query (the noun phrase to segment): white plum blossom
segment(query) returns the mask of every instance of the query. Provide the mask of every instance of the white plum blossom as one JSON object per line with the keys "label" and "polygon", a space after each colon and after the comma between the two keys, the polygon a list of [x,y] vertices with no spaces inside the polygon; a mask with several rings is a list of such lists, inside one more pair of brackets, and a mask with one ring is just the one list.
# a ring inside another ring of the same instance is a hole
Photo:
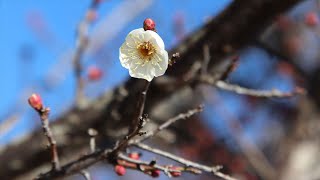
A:
{"label": "white plum blossom", "polygon": [[132,31],[126,37],[125,41],[122,45],[119,50],[119,55],[120,61],[122,66],[129,70],[130,77],[133,77],[143,79],[150,81],[155,77],[160,76],[164,74],[168,66],[168,54],[165,48],[164,43],[160,36],[156,32],[149,30],[144,31],[143,27]]}

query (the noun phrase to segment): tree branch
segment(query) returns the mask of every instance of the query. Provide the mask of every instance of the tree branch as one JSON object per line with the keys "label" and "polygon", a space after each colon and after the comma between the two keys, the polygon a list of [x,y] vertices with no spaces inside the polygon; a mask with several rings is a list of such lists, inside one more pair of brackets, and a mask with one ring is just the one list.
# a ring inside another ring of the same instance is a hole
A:
{"label": "tree branch", "polygon": [[[158,79],[150,85],[149,91],[150,97],[147,101],[146,112],[150,112],[159,103],[165,101],[180,89],[189,86],[188,82],[181,81],[180,79],[193,63],[195,59],[202,59],[203,53],[202,49],[205,44],[208,45],[210,52],[215,58],[210,61],[208,67],[210,69],[234,52],[250,44],[257,34],[261,33],[268,24],[280,13],[291,7],[301,0],[283,0],[279,1],[269,0],[234,0],[221,14],[193,33],[176,47],[171,50],[171,54],[179,52],[181,60],[176,63],[174,67],[169,69],[167,73],[171,78],[177,79],[170,85],[175,88],[164,88]],[[99,144],[99,140],[104,143],[113,142],[114,140],[109,132],[120,128],[127,127],[131,122],[126,117],[131,117],[134,111],[131,105],[138,101],[135,95],[139,90],[142,84],[130,79],[107,93],[90,102],[87,108],[81,109],[73,108],[69,111],[61,115],[56,122],[52,123],[53,131],[56,127],[60,133],[55,135],[60,139],[58,149],[60,153],[60,158],[67,158],[72,155],[78,154],[82,149],[88,146],[86,139],[86,132],[89,126],[98,130],[101,134],[97,140],[98,146],[105,146],[105,144]],[[11,145],[2,151],[0,158],[0,176],[4,179],[14,179],[47,163],[48,159],[47,155],[39,143],[43,141],[43,137],[39,137],[39,129],[19,142]],[[16,160],[20,162],[19,166],[13,162]],[[22,148],[25,153],[20,153]]]}
{"label": "tree branch", "polygon": [[221,169],[221,166],[215,166],[211,167],[199,164],[185,159],[181,157],[177,156],[165,151],[163,151],[159,149],[153,148],[144,144],[140,143],[133,144],[133,145],[141,149],[157,154],[175,161],[180,163],[186,166],[187,167],[191,167],[196,168],[200,170],[214,174],[214,175],[223,179],[230,180],[235,180],[235,179],[228,175],[224,174],[218,171]]}

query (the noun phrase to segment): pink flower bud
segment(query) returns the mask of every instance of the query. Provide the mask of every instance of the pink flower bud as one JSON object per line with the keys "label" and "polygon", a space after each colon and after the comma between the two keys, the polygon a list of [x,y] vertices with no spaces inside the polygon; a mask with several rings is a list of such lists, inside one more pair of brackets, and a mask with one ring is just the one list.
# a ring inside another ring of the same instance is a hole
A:
{"label": "pink flower bud", "polygon": [[305,20],[304,20],[306,25],[310,26],[314,26],[318,25],[319,21],[319,20],[318,16],[316,12],[308,12],[305,16]]}
{"label": "pink flower bud", "polygon": [[41,96],[37,94],[33,93],[28,99],[28,102],[31,107],[37,110],[41,110],[43,106]]}
{"label": "pink flower bud", "polygon": [[160,170],[152,170],[151,172],[151,176],[155,178],[156,178],[160,176]]}
{"label": "pink flower bud", "polygon": [[104,0],[93,0],[94,3],[97,4],[102,2]]}
{"label": "pink flower bud", "polygon": [[155,22],[150,18],[146,18],[148,19],[145,19],[143,23],[143,27],[145,31],[148,30],[156,31],[155,30]]}
{"label": "pink flower bud", "polygon": [[[178,172],[171,172],[169,173],[173,176],[171,177],[177,177],[181,176],[181,172],[180,171]],[[175,170],[179,170],[179,168],[175,166],[173,166],[169,169]]]}
{"label": "pink flower bud", "polygon": [[92,22],[96,20],[98,15],[97,16],[97,12],[94,10],[89,10],[86,14],[86,19],[90,22]]}
{"label": "pink flower bud", "polygon": [[136,152],[133,152],[129,154],[129,156],[131,159],[138,160],[140,159],[140,154]]}
{"label": "pink flower bud", "polygon": [[100,79],[101,79],[101,78],[103,74],[103,73],[100,68],[99,68],[95,66],[92,66],[88,68],[88,79],[92,81],[96,81]]}
{"label": "pink flower bud", "polygon": [[123,176],[126,172],[126,170],[124,166],[120,165],[116,165],[115,167],[115,171],[119,176]]}

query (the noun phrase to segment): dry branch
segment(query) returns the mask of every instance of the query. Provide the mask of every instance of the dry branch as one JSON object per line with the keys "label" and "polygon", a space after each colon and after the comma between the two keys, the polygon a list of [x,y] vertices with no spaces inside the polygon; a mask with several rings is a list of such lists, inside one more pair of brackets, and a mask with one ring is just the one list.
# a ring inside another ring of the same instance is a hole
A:
{"label": "dry branch", "polygon": [[[181,81],[183,75],[190,67],[196,59],[202,59],[203,54],[202,48],[206,43],[210,50],[210,54],[214,55],[214,62],[212,59],[208,65],[209,70],[213,68],[226,57],[250,44],[276,16],[302,0],[283,0],[279,1],[271,0],[236,0],[221,13],[221,14],[193,33],[175,48],[171,50],[171,54],[179,52],[180,58],[173,68],[167,72],[168,76],[174,78],[173,82],[170,86],[174,88],[163,87],[158,81],[153,82],[150,86],[146,103],[146,112],[150,111],[159,103],[174,94],[180,89],[189,86],[187,82]],[[75,154],[78,154],[81,149],[88,146],[87,141],[87,130],[89,127],[97,129],[101,134],[100,138],[97,137],[97,142],[99,146],[103,147],[114,141],[114,130],[123,127],[128,127],[130,121],[124,117],[131,117],[134,111],[131,107],[137,100],[136,94],[141,91],[143,85],[135,80],[130,79],[104,95],[91,102],[87,108],[81,110],[74,108],[60,116],[55,123],[52,123],[53,130],[60,133],[55,133],[59,142],[58,149],[63,159]],[[0,176],[4,179],[14,179],[28,172],[29,173],[36,168],[48,163],[49,161],[48,157],[40,143],[44,138],[39,136],[39,129],[27,137],[19,142],[8,146],[3,150],[0,156]]]}

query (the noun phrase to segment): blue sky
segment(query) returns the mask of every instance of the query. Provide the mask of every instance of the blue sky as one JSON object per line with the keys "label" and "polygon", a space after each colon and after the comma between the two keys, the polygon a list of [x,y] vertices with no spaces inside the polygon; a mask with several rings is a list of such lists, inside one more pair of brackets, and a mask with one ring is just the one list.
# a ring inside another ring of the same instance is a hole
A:
{"label": "blue sky", "polygon": [[[5,117],[9,114],[22,113],[21,117],[13,129],[0,138],[0,145],[6,143],[22,134],[26,133],[38,125],[36,118],[26,102],[27,95],[22,95],[22,92],[30,93],[35,92],[41,93],[46,104],[52,108],[52,116],[54,117],[71,106],[73,102],[74,86],[74,80],[70,70],[63,70],[64,65],[57,66],[60,68],[53,68],[61,58],[72,51],[75,45],[75,29],[83,16],[90,2],[89,0],[75,1],[69,1],[57,0],[53,1],[45,0],[0,0],[0,25],[2,23],[0,37],[0,67],[2,67],[0,79],[1,87],[0,118]],[[153,18],[157,23],[157,30],[164,40],[168,50],[174,43],[174,35],[172,31],[172,25],[174,17],[178,14],[183,14],[185,21],[185,29],[187,33],[192,31],[198,27],[209,17],[215,15],[228,4],[231,0],[221,0],[217,1],[205,0],[200,3],[196,0],[185,0],[182,4],[180,0],[150,0],[151,4],[146,8],[130,20],[126,25],[122,27],[118,33],[102,46],[108,48],[108,61],[111,61],[101,68],[106,70],[104,81],[89,86],[88,90],[95,90],[98,85],[100,90],[94,94],[96,95],[124,80],[129,75],[120,65],[118,61],[118,49],[128,32],[133,29],[141,27],[142,22],[144,18],[149,17]],[[99,7],[98,11],[99,19],[93,25],[90,31],[94,32],[104,18],[108,18],[118,8],[126,1],[114,0],[108,0]],[[46,84],[50,71],[54,78],[58,77],[63,78],[53,88],[48,90]],[[88,52],[83,60],[85,65],[95,64],[100,65],[102,60],[98,61]],[[31,61],[22,61],[20,54],[25,49],[30,49],[33,57]],[[38,33],[34,26],[46,27],[44,32],[46,39],[44,39],[42,35]],[[62,62],[69,63],[70,58],[64,58]],[[115,22],[113,20],[108,28],[112,28]],[[124,18],[120,16],[116,18]]]}

